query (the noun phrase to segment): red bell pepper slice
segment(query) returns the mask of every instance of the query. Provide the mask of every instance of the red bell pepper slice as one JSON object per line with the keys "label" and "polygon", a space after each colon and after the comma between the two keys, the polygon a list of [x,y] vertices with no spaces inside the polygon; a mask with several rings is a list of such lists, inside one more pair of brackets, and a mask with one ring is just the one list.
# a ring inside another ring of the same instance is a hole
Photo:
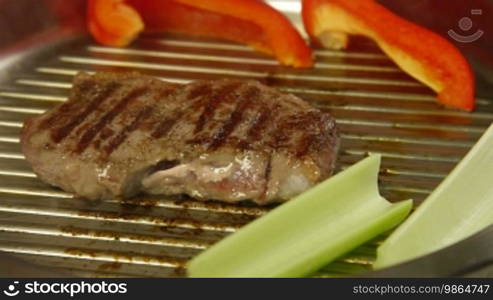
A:
{"label": "red bell pepper slice", "polygon": [[[307,46],[302,38],[286,17],[267,4],[262,1],[254,0],[231,0],[227,1],[221,0],[174,0],[176,2],[198,8],[213,14],[224,14],[253,24],[261,28],[263,32],[261,39],[265,40],[269,51],[280,61],[286,65],[291,65],[297,67],[309,67],[313,65],[311,50]],[[221,37],[221,31],[218,31],[218,37]],[[253,43],[252,47],[257,47]]]}
{"label": "red bell pepper slice", "polygon": [[202,9],[196,8],[173,1],[159,0],[128,0],[126,1],[140,13],[145,23],[145,27],[146,32],[168,32],[181,33],[198,36],[218,37],[219,32],[221,38],[251,45],[258,50],[267,53],[272,54],[268,42],[264,37],[262,28],[251,23],[226,15],[217,14],[206,12]]}
{"label": "red bell pepper slice", "polygon": [[346,48],[348,41],[348,34],[362,35],[374,40],[388,56],[392,59],[405,71],[437,92],[439,102],[447,106],[453,107],[472,112],[475,106],[474,87],[474,76],[467,61],[455,46],[437,34],[404,19],[396,15],[373,0],[303,0],[303,8],[302,12],[305,28],[311,38],[318,41],[324,46],[332,48]]}
{"label": "red bell pepper slice", "polygon": [[131,42],[144,28],[144,25],[138,12],[128,5],[126,4],[124,0],[89,0],[87,13],[88,15],[87,22],[89,30],[95,39],[102,44],[112,46],[124,46]]}
{"label": "red bell pepper slice", "polygon": [[261,1],[253,0],[197,0],[193,1],[179,0],[91,0],[89,7],[89,23],[91,31],[97,40],[107,45],[122,46],[129,43],[140,29],[136,22],[126,22],[134,28],[126,28],[128,31],[111,28],[117,18],[124,19],[130,15],[125,9],[119,7],[123,14],[113,12],[110,14],[109,4],[97,6],[97,2],[108,2],[117,3],[132,10],[138,15],[132,18],[142,19],[145,24],[145,30],[153,32],[177,32],[225,39],[247,44],[260,51],[274,55],[282,64],[297,67],[309,67],[313,65],[311,50],[287,18],[273,8]]}

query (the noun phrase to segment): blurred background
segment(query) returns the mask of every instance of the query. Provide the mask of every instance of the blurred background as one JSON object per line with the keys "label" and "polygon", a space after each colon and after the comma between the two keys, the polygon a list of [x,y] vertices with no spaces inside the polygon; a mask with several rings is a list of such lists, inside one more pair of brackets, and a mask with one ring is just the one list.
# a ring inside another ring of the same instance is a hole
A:
{"label": "blurred background", "polygon": [[[455,44],[467,57],[475,69],[478,81],[478,94],[485,97],[492,96],[493,92],[489,86],[493,83],[493,0],[415,0],[411,1],[403,0],[379,0],[379,2],[401,16],[426,27],[440,34]],[[8,46],[26,38],[33,34],[48,30],[52,27],[61,23],[73,28],[84,30],[85,0],[0,0],[0,53],[7,51]],[[275,7],[288,12],[289,16],[303,33],[299,12],[301,5],[299,0],[270,0],[269,3]]]}

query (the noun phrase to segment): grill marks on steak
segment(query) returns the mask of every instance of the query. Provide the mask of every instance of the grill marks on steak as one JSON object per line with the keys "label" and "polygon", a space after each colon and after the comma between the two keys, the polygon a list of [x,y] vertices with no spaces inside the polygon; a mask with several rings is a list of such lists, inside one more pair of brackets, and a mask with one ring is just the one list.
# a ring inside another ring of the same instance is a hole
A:
{"label": "grill marks on steak", "polygon": [[142,87],[133,90],[130,92],[107,113],[95,124],[87,129],[80,139],[75,150],[75,152],[80,154],[82,152],[89,146],[93,139],[97,137],[107,124],[113,121],[132,101],[137,101],[138,97],[144,94],[147,90],[146,88]]}
{"label": "grill marks on steak", "polygon": [[170,114],[164,118],[164,120],[157,126],[152,134],[152,137],[157,139],[166,137],[176,123],[182,119],[185,115],[188,110],[196,110],[197,108],[192,105],[202,98],[206,99],[206,98],[211,96],[212,92],[212,87],[203,83],[193,87],[188,93],[183,102],[181,106],[179,106],[170,112]]}
{"label": "grill marks on steak", "polygon": [[119,132],[117,136],[109,141],[107,145],[104,149],[107,155],[110,155],[115,149],[119,147],[132,132],[133,131],[138,129],[141,123],[151,115],[153,108],[152,106],[146,106],[140,111],[134,120],[121,131]]}
{"label": "grill marks on steak", "polygon": [[338,146],[338,138],[334,120],[329,115],[318,110],[292,95],[286,95],[253,81],[228,80],[202,81],[181,85],[166,83],[150,77],[133,74],[98,73],[92,76],[82,73],[76,76],[69,101],[26,123],[22,135],[23,151],[39,177],[49,183],[88,198],[128,197],[140,191],[156,194],[173,194],[184,193],[199,199],[214,199],[228,201],[251,199],[259,203],[288,199],[329,176],[333,169]]}
{"label": "grill marks on steak", "polygon": [[[126,92],[122,99],[115,103],[111,101],[114,92],[121,88],[121,84],[114,82],[109,82],[100,88],[98,83],[88,80],[81,83],[82,87],[74,94],[74,99],[65,103],[60,107],[59,112],[73,118],[70,122],[67,122],[58,128],[52,129],[59,123],[63,123],[65,119],[60,119],[58,114],[54,114],[43,122],[43,128],[51,130],[52,141],[56,143],[62,142],[77,126],[81,125],[76,135],[80,137],[73,151],[78,154],[82,153],[91,145],[98,149],[101,143],[107,142],[107,144],[103,149],[106,155],[110,155],[114,150],[118,148],[133,131],[139,129],[141,123],[153,114],[153,110],[157,101],[170,95],[174,88],[168,88],[155,97],[151,97],[152,102],[142,108],[133,120],[130,116],[129,124],[127,125],[112,138],[114,131],[108,128],[107,126],[142,96],[153,92],[147,87],[136,87]],[[100,118],[94,118],[91,122],[86,120],[89,116],[98,110],[104,111],[109,107],[101,108],[107,102],[112,102],[107,105],[114,105],[108,112],[104,113]],[[90,93],[90,88],[98,90],[89,101],[82,99],[86,96],[82,93]],[[82,112],[76,114],[77,110]]]}
{"label": "grill marks on steak", "polygon": [[[72,132],[72,130],[82,123],[87,117],[90,114],[104,101],[110,97],[111,95],[120,85],[113,82],[104,87],[101,92],[97,93],[82,112],[74,116],[72,113],[80,109],[80,105],[82,100],[78,101],[70,101],[63,104],[60,108],[60,112],[61,116],[54,114],[44,122],[43,121],[42,128],[48,129],[61,123],[62,125],[57,129],[51,129],[53,142],[59,143]],[[90,81],[84,83],[80,90],[83,93],[87,92],[92,84]],[[71,121],[67,122],[66,118],[73,118]],[[78,97],[82,97],[80,93],[75,96]]]}
{"label": "grill marks on steak", "polygon": [[[205,126],[207,121],[211,120],[212,116],[213,116],[215,111],[222,101],[226,100],[230,97],[232,92],[240,85],[237,81],[222,87],[218,90],[212,91],[206,93],[200,97],[201,101],[199,103],[200,108],[202,111],[195,125],[194,134],[199,134],[203,130]],[[193,108],[198,108],[197,106]]]}
{"label": "grill marks on steak", "polygon": [[254,87],[249,87],[239,98],[236,102],[236,106],[234,110],[231,114],[229,118],[224,122],[222,126],[213,136],[208,148],[210,150],[214,150],[216,149],[226,142],[226,140],[231,134],[243,119],[244,113],[248,109],[249,105],[256,101],[259,92],[258,88]]}

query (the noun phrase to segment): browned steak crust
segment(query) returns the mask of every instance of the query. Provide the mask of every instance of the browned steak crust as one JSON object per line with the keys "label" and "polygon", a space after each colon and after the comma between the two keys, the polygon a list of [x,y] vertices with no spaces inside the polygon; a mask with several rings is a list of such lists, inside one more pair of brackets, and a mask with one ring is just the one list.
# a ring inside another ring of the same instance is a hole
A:
{"label": "browned steak crust", "polygon": [[283,94],[255,81],[233,80],[199,81],[184,85],[167,83],[154,78],[135,74],[98,73],[94,75],[80,73],[75,77],[72,91],[68,101],[25,123],[22,135],[22,146],[25,156],[41,179],[53,185],[87,198],[129,197],[141,191],[156,194],[186,194],[199,199],[214,199],[226,201],[254,200],[259,203],[288,199],[328,177],[333,169],[339,142],[335,122],[331,116],[316,109],[295,96]]}

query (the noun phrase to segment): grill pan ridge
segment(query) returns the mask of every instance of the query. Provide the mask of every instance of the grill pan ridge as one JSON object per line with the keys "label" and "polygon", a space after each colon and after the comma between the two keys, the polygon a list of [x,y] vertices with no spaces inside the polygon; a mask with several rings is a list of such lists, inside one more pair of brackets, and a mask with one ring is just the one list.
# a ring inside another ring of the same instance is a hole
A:
{"label": "grill pan ridge", "polygon": [[[334,116],[341,130],[341,148],[336,171],[342,170],[371,153],[382,153],[383,159],[379,180],[382,194],[391,201],[413,198],[416,206],[429,194],[463,157],[493,120],[493,103],[488,99],[477,99],[477,111],[472,114],[440,108],[430,90],[398,69],[372,42],[357,38],[347,51],[315,50],[317,64],[311,70],[300,70],[279,66],[276,61],[247,47],[222,41],[176,36],[144,36],[128,48],[120,49],[98,46],[86,35],[73,36],[24,54],[20,64],[0,76],[0,250],[33,263],[78,276],[184,276],[186,261],[215,242],[269,211],[273,207],[259,207],[249,203],[236,205],[213,202],[200,202],[184,197],[162,197],[140,196],[125,201],[113,200],[94,202],[75,198],[38,180],[20,151],[19,136],[23,121],[67,99],[73,75],[80,71],[136,71],[178,83],[199,79],[232,78],[253,79],[301,97],[316,107],[329,112]],[[369,270],[375,257],[375,249],[384,237],[380,237],[323,268],[312,276],[340,276]]]}

